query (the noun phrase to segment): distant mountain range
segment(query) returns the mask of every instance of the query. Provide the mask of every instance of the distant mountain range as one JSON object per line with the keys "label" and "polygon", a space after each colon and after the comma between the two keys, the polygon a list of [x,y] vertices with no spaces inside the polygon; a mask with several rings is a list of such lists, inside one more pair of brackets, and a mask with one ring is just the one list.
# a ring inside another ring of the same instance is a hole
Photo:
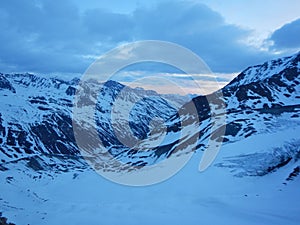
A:
{"label": "distant mountain range", "polygon": [[[79,78],[68,81],[55,78],[43,78],[30,74],[0,74],[0,99],[1,103],[0,118],[0,156],[3,167],[12,161],[30,157],[75,156],[80,156],[73,133],[72,124],[72,110],[76,88],[79,83]],[[189,137],[199,134],[199,139],[195,150],[202,150],[206,148],[207,139],[212,138],[211,134],[218,131],[212,130],[211,117],[211,104],[223,104],[226,108],[226,129],[221,138],[224,143],[230,143],[264,133],[271,132],[279,126],[277,120],[282,116],[298,123],[300,104],[300,85],[299,71],[300,53],[293,56],[270,61],[263,64],[250,67],[241,73],[224,88],[208,96],[199,96],[182,106],[181,111],[187,114],[185,120],[189,120],[189,111],[183,110],[191,104],[196,105],[199,121],[199,129]],[[110,148],[113,155],[125,159],[130,163],[140,162],[137,165],[146,165],[150,162],[154,163],[159,157],[169,157],[174,150],[178,151],[178,146],[184,146],[180,141],[176,139],[181,131],[179,118],[175,106],[183,103],[186,99],[175,96],[171,103],[162,96],[153,91],[149,91],[138,88],[132,89],[114,81],[109,81],[103,84],[92,80],[80,85],[85,87],[84,94],[80,96],[86,102],[95,102],[95,96],[89,96],[93,89],[101,87],[101,91],[96,101],[96,121],[98,134],[105,147]],[[134,136],[142,142],[149,134],[149,124],[152,119],[158,117],[165,121],[168,132],[166,138],[173,142],[163,143],[151,151],[144,152],[139,159],[135,157],[136,151],[132,151],[118,140],[116,128],[120,127],[122,133],[122,112],[114,112],[118,117],[119,122],[111,121],[111,115],[116,98],[122,99],[122,107],[134,105],[129,116],[129,124]],[[282,156],[285,160],[289,159],[284,151]],[[208,104],[207,98],[214,100]],[[179,152],[188,150],[183,147]]]}
{"label": "distant mountain range", "polygon": [[[0,185],[10,185],[16,178],[9,175],[10,171],[17,171],[21,174],[25,174],[35,181],[46,175],[54,179],[56,175],[72,171],[76,179],[78,173],[91,169],[82,156],[87,157],[78,148],[74,134],[74,125],[79,125],[84,133],[88,134],[96,123],[97,136],[110,154],[130,168],[139,169],[171,157],[175,157],[192,152],[200,154],[207,149],[210,140],[224,146],[212,166],[229,171],[234,177],[264,176],[286,168],[288,172],[280,182],[286,184],[293,181],[300,174],[300,140],[299,136],[300,126],[300,52],[292,56],[269,61],[259,65],[248,67],[223,88],[207,96],[198,96],[190,100],[186,97],[171,95],[167,96],[139,88],[133,89],[114,81],[102,83],[92,80],[81,82],[78,78],[68,81],[55,78],[44,78],[30,74],[0,74],[0,171],[7,179]],[[95,113],[91,116],[94,123],[85,123],[73,117],[74,97],[78,98],[76,102],[80,115],[86,116],[86,106],[95,104]],[[154,138],[160,138],[159,131],[165,131],[165,136],[158,146],[148,146],[152,129],[158,130]],[[213,119],[222,116],[217,113],[221,106],[225,111],[225,123],[216,124]],[[107,170],[124,171],[124,167],[120,168],[108,163],[104,165]],[[5,200],[5,195],[1,195],[0,202],[8,210],[10,206]],[[154,118],[160,118],[164,123],[155,123]],[[126,141],[135,142],[133,147],[126,145]],[[90,95],[100,89],[99,96]],[[120,109],[129,109],[128,115]],[[134,140],[127,139],[129,132]],[[117,100],[120,107],[113,107]],[[196,107],[194,111],[188,110],[192,106]],[[129,129],[123,127],[127,121]],[[82,92],[78,91],[78,87],[84,88]],[[191,126],[192,130],[184,130]]]}

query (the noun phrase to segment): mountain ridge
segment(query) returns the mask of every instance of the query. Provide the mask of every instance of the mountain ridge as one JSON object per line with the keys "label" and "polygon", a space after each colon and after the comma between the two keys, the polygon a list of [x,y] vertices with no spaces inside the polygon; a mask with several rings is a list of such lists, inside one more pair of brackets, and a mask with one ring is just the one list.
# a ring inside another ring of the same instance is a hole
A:
{"label": "mountain ridge", "polygon": [[[205,150],[207,142],[210,137],[217,138],[218,130],[211,131],[212,125],[209,121],[211,114],[211,107],[225,106],[227,114],[227,125],[217,129],[224,129],[224,135],[220,138],[226,143],[240,140],[262,132],[269,132],[278,114],[291,113],[291,117],[296,120],[299,110],[299,102],[300,94],[299,66],[300,52],[292,56],[282,58],[247,68],[222,89],[210,95],[210,97],[204,96],[195,97],[192,101],[183,106],[180,110],[187,115],[186,120],[190,116],[185,107],[189,108],[189,104],[195,104],[200,124],[199,129],[192,136],[199,135],[196,150]],[[12,110],[8,113],[24,121],[29,120],[31,125],[23,127],[16,119],[9,116],[4,111],[0,112],[0,132],[1,136],[0,140],[2,157],[2,163],[11,158],[25,157],[29,154],[41,153],[45,155],[50,154],[80,155],[73,136],[72,121],[70,116],[73,100],[79,80],[75,79],[68,81],[55,78],[49,78],[37,77],[32,74],[13,74],[8,75],[0,74],[0,91],[9,91],[12,95],[9,102],[1,101]],[[98,124],[101,128],[98,133],[105,146],[112,146],[123,149],[110,152],[117,157],[125,158],[129,162],[134,158],[138,151],[130,151],[130,149],[121,147],[122,145],[115,136],[109,115],[112,111],[111,104],[116,98],[119,93],[123,93],[126,101],[130,99],[134,102],[142,96],[158,96],[157,100],[144,100],[143,106],[135,105],[137,112],[144,108],[149,111],[143,115],[145,122],[140,123],[141,118],[139,113],[131,114],[130,127],[134,135],[142,141],[148,136],[150,119],[157,116],[163,117],[167,126],[167,136],[172,142],[163,143],[152,151],[134,161],[140,161],[140,165],[147,165],[143,158],[153,158],[151,163],[155,163],[159,158],[170,157],[172,153],[180,144],[175,136],[179,137],[180,125],[180,119],[176,114],[176,110],[159,97],[157,93],[141,89],[128,89],[122,92],[125,86],[114,81],[108,81],[101,90],[103,96],[107,95],[112,96],[96,104]],[[18,103],[22,110],[9,103],[14,99]],[[87,90],[91,90],[97,87],[90,82]],[[35,89],[33,94],[26,93],[29,87]],[[87,95],[91,92],[86,91],[87,97],[92,103],[96,101]],[[268,128],[264,128],[256,123],[253,118]],[[31,107],[22,109],[25,104]],[[5,125],[12,127],[6,130]],[[135,93],[136,97],[132,97],[131,93]],[[151,108],[159,103],[157,108]],[[184,152],[185,148],[178,150]],[[260,81],[259,76],[264,76]],[[14,85],[20,87],[17,90]],[[9,122],[5,123],[7,117]],[[213,102],[208,102],[208,98]],[[239,118],[242,114],[244,118]],[[33,117],[37,119],[31,121]]]}
{"label": "mountain ridge", "polygon": [[[64,223],[97,224],[107,217],[112,224],[124,217],[129,224],[153,224],[154,217],[165,223],[180,223],[199,224],[199,219],[215,224],[299,224],[299,183],[300,153],[299,146],[300,118],[299,57],[285,58],[290,67],[284,67],[261,81],[257,79],[240,86],[230,85],[208,96],[201,96],[194,98],[180,108],[172,108],[156,95],[154,99],[142,90],[127,89],[122,86],[109,85],[101,89],[100,98],[95,98],[91,93],[99,87],[93,83],[87,85],[86,92],[78,96],[86,99],[81,108],[96,104],[96,113],[91,116],[98,121],[97,135],[105,144],[105,154],[112,156],[121,163],[122,167],[111,164],[109,160],[100,161],[79,152],[73,133],[74,125],[71,117],[74,97],[78,93],[75,84],[80,81],[40,80],[42,85],[31,83],[28,78],[21,80],[22,74],[17,77],[11,76],[12,81],[0,75],[0,157],[0,195],[1,219],[10,221],[16,224],[60,224]],[[192,154],[190,161],[169,179],[156,185],[139,188],[119,185],[103,178],[96,173],[98,169],[114,172],[121,176],[134,170],[141,171],[166,160],[186,155]],[[221,148],[211,166],[200,174],[197,166],[207,150],[210,140],[214,140]],[[113,107],[113,100],[124,107],[135,106],[128,114],[131,122],[128,129],[119,129],[120,136],[115,136],[114,131],[122,125],[118,120],[111,121],[111,113],[116,111],[116,117],[126,122],[126,118],[118,107]],[[137,143],[131,147],[126,147],[118,138],[124,138],[125,131],[135,132]],[[83,110],[83,119],[87,117],[87,123],[79,127],[89,134],[93,125],[89,123],[89,115]],[[160,130],[164,132],[163,141],[151,148],[151,143],[160,137]],[[152,116],[163,116],[163,123],[152,123]],[[214,118],[226,116],[224,123],[214,124]],[[259,67],[245,70],[250,74]],[[158,130],[151,136],[152,127]],[[87,138],[87,144],[91,143],[92,138]],[[143,113],[143,106],[147,109],[147,113]],[[88,164],[88,160],[94,160],[92,164]],[[240,76],[238,82],[242,81]]]}

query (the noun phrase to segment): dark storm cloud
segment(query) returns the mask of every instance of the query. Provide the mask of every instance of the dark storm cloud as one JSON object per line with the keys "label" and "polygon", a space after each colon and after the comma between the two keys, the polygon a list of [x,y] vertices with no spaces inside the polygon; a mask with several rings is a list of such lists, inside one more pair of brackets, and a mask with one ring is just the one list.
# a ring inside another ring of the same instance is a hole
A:
{"label": "dark storm cloud", "polygon": [[49,1],[51,0],[41,1],[39,5],[34,1],[21,1],[14,0],[10,1],[1,1],[0,18],[1,16],[0,28],[2,33],[0,37],[1,46],[0,49],[0,57],[2,64],[6,64],[8,68],[12,68],[16,71],[22,70],[27,71],[50,72],[57,71],[68,72],[66,71],[74,72],[82,69],[84,63],[79,55],[84,52],[86,45],[82,46],[80,39],[82,37],[81,30],[78,26],[80,22],[80,18],[76,7],[69,2],[65,1]]}
{"label": "dark storm cloud", "polygon": [[97,40],[108,41],[112,41],[116,42],[121,41],[128,40],[132,37],[134,24],[130,16],[122,14],[110,12],[100,9],[91,9],[93,10],[88,10],[85,14],[83,18],[84,25],[90,35],[91,35]]}
{"label": "dark storm cloud", "polygon": [[174,42],[189,48],[203,58],[214,72],[231,72],[240,70],[251,64],[260,62],[269,57],[268,53],[263,53],[242,43],[242,39],[246,38],[250,31],[242,29],[236,26],[226,24],[223,18],[218,13],[213,11],[205,5],[186,2],[176,2],[176,1],[160,3],[151,8],[139,7],[131,13],[123,14],[101,9],[92,9],[80,12],[77,6],[71,1],[46,0],[42,1],[23,1],[13,0],[0,2],[0,28],[2,33],[0,37],[0,70],[50,72],[77,72],[82,73],[92,61],[88,56],[99,55],[121,43],[135,40],[154,39]]}
{"label": "dark storm cloud", "polygon": [[206,6],[201,4],[188,4],[181,2],[173,3],[165,2],[151,9],[137,9],[134,15],[137,25],[137,34],[142,38],[158,39],[175,42],[184,46],[197,53],[211,67],[214,72],[227,72],[238,71],[253,63],[258,63],[262,60],[266,59],[268,55],[240,42],[249,35],[251,31],[242,29],[234,25],[229,25],[225,23],[223,17]]}
{"label": "dark storm cloud", "polygon": [[270,40],[274,42],[273,48],[280,50],[282,49],[291,48],[300,48],[300,19],[298,19],[294,21],[285,25],[278,29],[271,35]]}

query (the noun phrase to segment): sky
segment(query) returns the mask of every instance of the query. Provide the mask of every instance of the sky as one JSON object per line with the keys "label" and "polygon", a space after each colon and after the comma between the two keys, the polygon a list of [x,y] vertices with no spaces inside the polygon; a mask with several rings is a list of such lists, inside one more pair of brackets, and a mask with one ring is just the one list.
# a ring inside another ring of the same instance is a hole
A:
{"label": "sky", "polygon": [[[29,72],[43,74],[57,74],[62,75],[83,74],[91,64],[100,56],[106,52],[120,45],[142,40],[158,40],[172,42],[189,49],[201,57],[215,75],[221,77],[224,84],[248,66],[258,64],[270,59],[295,53],[300,50],[300,11],[300,0],[267,0],[263,1],[255,0],[248,1],[244,0],[191,0],[187,1],[167,0],[150,0],[146,1],[136,0],[82,0],[38,0],[26,1],[12,0],[0,2],[0,72],[6,73],[21,72]],[[169,75],[175,71],[166,71],[162,68],[161,74]],[[149,70],[149,68],[141,65],[140,70]],[[123,82],[130,82],[124,78]]]}

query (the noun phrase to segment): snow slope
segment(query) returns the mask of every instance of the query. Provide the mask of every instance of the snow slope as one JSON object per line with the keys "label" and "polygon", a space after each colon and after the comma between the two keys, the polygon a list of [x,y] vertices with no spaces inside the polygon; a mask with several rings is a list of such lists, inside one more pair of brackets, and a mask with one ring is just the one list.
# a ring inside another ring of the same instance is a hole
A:
{"label": "snow slope", "polygon": [[[294,165],[289,165],[265,176],[235,177],[226,169],[216,166],[201,173],[197,170],[201,152],[195,154],[187,166],[172,178],[162,183],[146,187],[132,187],[119,185],[106,180],[91,170],[80,171],[76,170],[56,174],[48,175],[43,172],[35,172],[28,169],[24,171],[20,165],[11,165],[8,171],[2,172],[0,176],[1,193],[0,198],[1,207],[4,215],[17,224],[90,224],[94,225],[103,224],[163,224],[206,224],[223,225],[228,224],[263,225],[298,224],[300,218],[299,213],[300,207],[298,203],[300,199],[299,190],[300,181],[299,177],[292,181],[285,181]],[[258,142],[260,138],[269,138],[262,136],[258,136],[224,146],[216,162],[219,162],[235,149],[247,152],[253,152],[253,147],[259,147]],[[273,146],[279,146],[279,142],[273,142]],[[269,146],[267,142],[260,150]]]}
{"label": "snow slope", "polygon": [[[37,78],[30,75],[0,75],[0,103],[4,106],[0,112],[1,155],[0,174],[0,211],[12,222],[18,224],[131,224],[219,224],[264,225],[299,224],[300,218],[299,214],[300,154],[299,148],[300,116],[300,53],[293,56],[271,61],[257,66],[249,67],[223,89],[209,96],[200,96],[195,98],[180,109],[181,117],[177,116],[175,107],[162,100],[158,95],[141,103],[138,101],[131,116],[131,129],[140,139],[136,147],[147,148],[148,141],[142,140],[149,135],[149,125],[153,117],[159,116],[165,120],[166,135],[160,145],[150,151],[143,152],[133,151],[121,145],[111,131],[112,126],[109,114],[114,110],[110,103],[114,100],[118,93],[123,93],[120,102],[126,108],[146,93],[138,89],[125,89],[121,84],[110,82],[103,89],[99,99],[89,95],[79,95],[90,99],[84,103],[98,102],[96,115],[99,135],[111,149],[111,153],[124,162],[137,163],[142,168],[170,157],[177,157],[194,149],[186,147],[185,143],[191,143],[196,150],[191,159],[176,175],[161,183],[145,187],[133,187],[116,184],[101,177],[80,157],[72,135],[72,124],[70,118],[70,110],[72,102],[77,81],[61,81],[54,79]],[[199,172],[198,165],[211,138],[222,146],[212,166],[203,172]],[[211,108],[217,108],[221,105],[226,107],[226,126],[222,125],[213,126],[212,119],[221,115],[211,113]],[[196,112],[191,113],[188,109],[190,105],[196,106]],[[91,83],[86,86],[91,89],[100,84]],[[199,117],[199,122],[195,123],[194,117]],[[190,142],[196,135],[200,137]],[[183,131],[184,137],[178,140]],[[87,123],[86,130],[91,129]],[[36,125],[39,129],[34,132]]]}
{"label": "snow slope", "polygon": [[[0,74],[0,102],[1,106],[0,113],[0,157],[2,162],[6,162],[28,157],[28,155],[51,154],[80,155],[74,139],[72,124],[72,114],[74,97],[79,80],[76,78],[70,81],[61,80],[56,78],[45,78],[29,74]],[[89,91],[99,88],[102,90],[98,97],[86,95],[86,102],[97,102],[96,107],[96,114],[97,129],[101,138],[106,145],[118,144],[118,140],[115,136],[111,119],[112,105],[117,96],[123,103],[123,105],[131,105],[138,103],[130,112],[130,126],[134,133],[138,138],[142,138],[147,135],[149,122],[155,117],[159,117],[165,120],[176,113],[175,109],[172,105],[175,101],[168,101],[162,96],[153,91],[148,91],[141,89],[132,89],[113,81],[109,81],[104,84],[92,81],[84,82]],[[117,120],[115,127],[121,126]],[[122,115],[122,112],[114,112],[118,115]],[[176,99],[183,101],[177,95]]]}

